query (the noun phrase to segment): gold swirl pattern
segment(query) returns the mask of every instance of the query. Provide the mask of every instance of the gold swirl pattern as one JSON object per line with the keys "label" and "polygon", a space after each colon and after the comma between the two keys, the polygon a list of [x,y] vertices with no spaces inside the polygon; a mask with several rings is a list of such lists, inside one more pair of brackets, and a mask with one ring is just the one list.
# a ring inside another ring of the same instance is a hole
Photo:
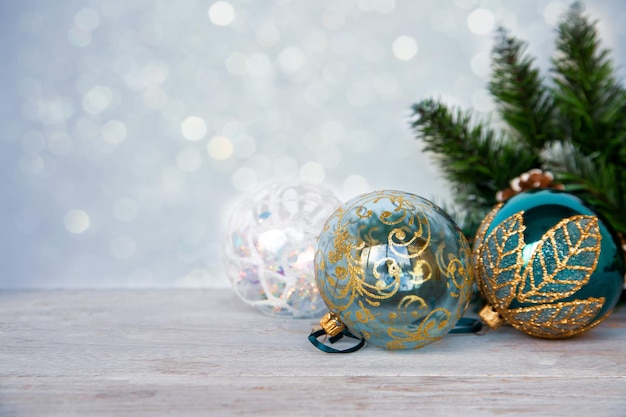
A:
{"label": "gold swirl pattern", "polygon": [[380,191],[359,196],[342,205],[327,221],[318,240],[315,263],[317,286],[330,311],[337,314],[350,331],[363,337],[374,345],[389,349],[412,349],[419,348],[442,337],[450,331],[463,314],[472,295],[473,273],[470,248],[457,226],[434,204],[416,195],[394,191]]}

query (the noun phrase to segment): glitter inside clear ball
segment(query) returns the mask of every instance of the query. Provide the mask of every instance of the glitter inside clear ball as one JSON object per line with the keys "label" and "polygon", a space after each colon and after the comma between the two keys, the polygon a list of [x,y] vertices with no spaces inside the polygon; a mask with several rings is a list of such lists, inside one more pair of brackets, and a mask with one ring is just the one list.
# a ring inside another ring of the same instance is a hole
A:
{"label": "glitter inside clear ball", "polygon": [[314,254],[317,237],[325,220],[341,204],[330,190],[318,185],[302,183],[295,184],[271,183],[246,198],[235,207],[231,214],[224,243],[224,255],[225,269],[235,292],[242,300],[268,315],[297,318],[319,317],[326,309],[315,282],[314,273]]}

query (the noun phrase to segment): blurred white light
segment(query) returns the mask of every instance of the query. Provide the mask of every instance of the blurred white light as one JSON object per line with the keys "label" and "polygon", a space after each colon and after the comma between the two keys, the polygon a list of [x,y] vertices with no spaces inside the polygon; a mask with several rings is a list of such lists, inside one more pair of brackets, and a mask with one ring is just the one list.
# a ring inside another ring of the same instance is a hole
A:
{"label": "blurred white light", "polygon": [[247,165],[254,170],[255,175],[259,178],[266,178],[271,176],[272,162],[271,158],[265,155],[256,153],[258,154],[253,155],[248,162],[247,160]]}
{"label": "blurred white light", "polygon": [[344,63],[335,61],[331,61],[323,66],[322,73],[323,79],[328,82],[335,83],[340,82],[345,79],[348,74],[348,70],[346,65]]}
{"label": "blurred white light", "polygon": [[92,31],[98,27],[100,22],[99,15],[94,9],[88,8],[83,8],[77,12],[74,16],[74,21],[77,27],[82,30],[87,31]]}
{"label": "blurred white light", "polygon": [[305,57],[301,50],[295,47],[286,47],[280,54],[278,58],[278,62],[280,66],[285,72],[290,73],[296,72],[303,65],[305,61]]}
{"label": "blurred white light", "polygon": [[225,160],[231,157],[234,151],[233,145],[229,138],[222,136],[216,136],[211,139],[207,145],[207,150],[210,157],[216,160]]}
{"label": "blurred white light", "polygon": [[325,177],[325,171],[323,166],[317,162],[311,161],[304,164],[300,169],[300,178],[302,181],[314,183],[322,183]]}
{"label": "blurred white light", "polygon": [[147,45],[152,46],[156,46],[160,45],[163,41],[166,35],[166,30],[163,24],[159,20],[155,19],[156,20],[146,21],[141,23],[138,29],[138,33],[140,37],[141,42]]}
{"label": "blurred white light", "polygon": [[253,137],[243,134],[245,135],[239,135],[234,142],[234,151],[235,155],[245,158],[252,156],[256,151],[256,141]]}
{"label": "blurred white light", "polygon": [[194,172],[198,170],[202,165],[202,158],[201,154],[197,150],[190,148],[181,151],[177,156],[176,160],[178,168],[183,171],[190,172]]}
{"label": "blurred white light", "polygon": [[168,96],[166,92],[162,89],[158,87],[153,87],[145,90],[143,94],[143,102],[146,108],[153,110],[158,110],[163,108],[167,105],[168,101]]}
{"label": "blurred white light", "polygon": [[161,183],[164,191],[169,192],[174,192],[179,190],[183,188],[186,184],[186,174],[176,167],[177,168],[169,167],[161,171]]}
{"label": "blurred white light", "polygon": [[349,198],[367,192],[371,191],[371,187],[368,182],[366,178],[360,175],[352,174],[345,178],[342,184],[341,188],[343,193]]}
{"label": "blurred white light", "polygon": [[183,121],[181,125],[181,131],[183,135],[187,140],[194,141],[198,141],[202,139],[206,134],[207,128],[205,121],[201,118],[197,116],[190,116]]}
{"label": "blurred white light", "polygon": [[213,24],[220,26],[226,26],[233,22],[235,16],[235,12],[233,6],[229,3],[225,1],[217,1],[211,5],[208,10],[208,14],[209,18]]}
{"label": "blurred white light", "polygon": [[380,95],[384,98],[393,99],[397,97],[400,92],[400,88],[399,83],[395,75],[388,73],[383,73],[376,77],[375,77],[373,86]]}
{"label": "blurred white light", "polygon": [[247,69],[246,65],[247,57],[246,55],[240,52],[235,51],[228,56],[226,60],[226,67],[228,72],[233,75],[243,75],[247,73]]}
{"label": "blurred white light", "polygon": [[148,64],[143,68],[141,72],[141,76],[144,82],[153,86],[157,86],[165,82],[169,76],[169,66],[166,62],[160,61],[153,61]]}
{"label": "blurred white light", "polygon": [[269,48],[275,45],[280,39],[280,35],[275,25],[269,24],[265,24],[258,28],[255,34],[257,43],[262,47]]}
{"label": "blurred white light", "polygon": [[394,9],[396,4],[394,0],[357,0],[357,7],[361,10],[367,12],[377,12],[382,14],[386,14],[390,12]]}
{"label": "blurred white light", "polygon": [[59,96],[48,100],[45,106],[45,111],[43,118],[44,123],[53,124],[61,123],[71,117],[74,112],[74,107],[73,103],[71,99],[67,97]]}
{"label": "blurred white light", "polygon": [[473,73],[481,77],[488,77],[491,72],[491,61],[489,52],[483,51],[473,56],[470,63]]}
{"label": "blurred white light", "polygon": [[322,18],[323,25],[330,30],[337,30],[344,26],[346,22],[346,17],[343,11],[336,8],[330,8],[323,13]]}
{"label": "blurred white light", "polygon": [[250,191],[257,187],[258,183],[258,177],[256,172],[252,169],[248,167],[243,167],[238,169],[232,174],[231,181],[235,189],[243,192]]}
{"label": "blurred white light", "polygon": [[68,211],[64,217],[64,224],[66,229],[70,232],[76,234],[80,234],[86,231],[90,226],[90,219],[88,215],[85,211],[77,209],[73,209]]}
{"label": "blurred white light", "polygon": [[319,130],[324,143],[333,143],[333,144],[341,142],[345,139],[346,135],[346,126],[342,122],[331,120],[325,122],[320,126]]}
{"label": "blurred white light", "polygon": [[94,138],[101,134],[102,129],[99,123],[95,120],[89,117],[82,117],[76,121],[75,126],[76,132],[80,138]]}
{"label": "blurred white light", "polygon": [[256,77],[262,77],[268,74],[272,69],[272,65],[266,54],[256,53],[248,57],[246,61],[246,68],[249,75]]}
{"label": "blurred white light", "polygon": [[371,86],[367,83],[353,83],[349,88],[346,95],[348,103],[354,106],[359,107],[367,105],[371,100],[373,96]]}
{"label": "blurred white light", "polygon": [[90,114],[98,114],[110,107],[113,101],[113,91],[108,87],[99,85],[92,88],[83,96],[82,103],[84,111]]}
{"label": "blurred white light", "polygon": [[130,237],[125,235],[121,235],[114,238],[110,245],[110,249],[111,253],[115,258],[122,259],[128,259],[134,256],[137,247],[137,243]]}
{"label": "blurred white light", "polygon": [[415,39],[411,37],[407,36],[400,36],[393,42],[392,47],[393,53],[396,58],[402,60],[410,60],[417,54],[418,50],[418,45]]}
{"label": "blurred white light", "polygon": [[472,105],[475,110],[481,112],[490,112],[494,110],[494,105],[493,100],[489,93],[486,90],[482,89],[478,90],[472,94]]}
{"label": "blurred white light", "polygon": [[155,282],[154,277],[150,270],[146,268],[134,268],[128,275],[128,284],[133,287],[147,287],[154,288]]}
{"label": "blurred white light", "polygon": [[472,8],[476,6],[478,2],[478,0],[455,0],[454,2],[456,6],[460,9],[464,9],[467,10]]}
{"label": "blurred white light", "polygon": [[50,153],[57,155],[63,155],[67,154],[71,151],[73,146],[72,139],[70,136],[64,133],[52,133],[48,138],[47,143],[47,147]]}
{"label": "blurred white light", "polygon": [[542,14],[544,19],[547,24],[551,26],[555,26],[558,22],[561,16],[567,8],[566,4],[560,1],[552,1],[547,4],[543,10]]}
{"label": "blurred white light", "polygon": [[127,131],[126,127],[124,123],[118,120],[111,120],[103,125],[102,130],[102,136],[105,141],[111,144],[116,145],[120,143],[125,140],[127,135]]}
{"label": "blurred white light", "polygon": [[494,29],[495,23],[495,18],[492,12],[486,9],[479,8],[471,12],[467,19],[467,23],[469,28],[472,33],[479,35],[485,35],[490,33]]}
{"label": "blurred white light", "polygon": [[113,210],[114,216],[117,220],[125,222],[129,222],[133,221],[136,217],[139,211],[139,207],[136,202],[132,199],[128,198],[121,198],[115,202],[113,206]]}
{"label": "blurred white light", "polygon": [[323,53],[327,50],[328,46],[328,37],[323,31],[319,30],[311,30],[302,40],[303,48],[310,53]]}
{"label": "blurred white light", "polygon": [[84,47],[88,46],[91,42],[92,38],[91,32],[76,27],[72,27],[68,32],[67,36],[70,43],[75,46],[80,47]]}
{"label": "blurred white light", "polygon": [[330,93],[329,89],[325,83],[321,82],[317,82],[310,85],[303,91],[302,96],[304,100],[309,106],[314,108],[322,106],[328,102],[330,98]]}
{"label": "blurred white light", "polygon": [[349,135],[347,139],[347,145],[352,152],[359,153],[370,152],[375,146],[377,142],[376,138],[371,132],[364,130],[352,130]]}
{"label": "blurred white light", "polygon": [[297,176],[299,172],[299,168],[298,163],[296,159],[290,156],[286,155],[282,155],[275,159],[274,159],[272,168],[273,174],[277,177],[288,178],[292,178]]}
{"label": "blurred white light", "polygon": [[376,12],[380,13],[381,14],[387,14],[394,10],[394,9],[396,5],[396,1],[394,0],[379,0],[375,3],[377,3],[375,7]]}

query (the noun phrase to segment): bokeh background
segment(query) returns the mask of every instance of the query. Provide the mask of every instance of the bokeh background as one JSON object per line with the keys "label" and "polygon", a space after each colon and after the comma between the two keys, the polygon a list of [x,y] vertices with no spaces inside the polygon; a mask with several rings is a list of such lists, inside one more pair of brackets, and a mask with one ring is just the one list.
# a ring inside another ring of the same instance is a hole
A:
{"label": "bokeh background", "polygon": [[[220,256],[220,245],[226,219],[234,204],[263,184],[277,180],[306,181],[325,185],[344,201],[360,193],[376,189],[397,189],[416,193],[440,203],[450,202],[450,193],[430,155],[423,155],[409,128],[410,105],[432,95],[476,112],[477,117],[488,117],[494,108],[486,89],[494,28],[502,24],[530,43],[529,50],[546,73],[553,51],[554,27],[569,2],[537,0],[272,0],[182,1],[160,0],[0,0],[0,263],[0,288],[115,287],[227,287]],[[612,49],[622,78],[626,61],[626,1],[622,0],[596,0],[585,3],[588,13],[598,19],[603,45]]]}

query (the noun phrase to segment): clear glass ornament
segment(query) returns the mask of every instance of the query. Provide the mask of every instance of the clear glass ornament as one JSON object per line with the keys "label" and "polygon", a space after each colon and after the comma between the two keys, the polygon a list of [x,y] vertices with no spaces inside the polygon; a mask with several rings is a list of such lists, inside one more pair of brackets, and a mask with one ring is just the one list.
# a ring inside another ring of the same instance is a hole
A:
{"label": "clear glass ornament", "polygon": [[316,240],[324,222],[340,203],[330,190],[318,185],[304,183],[289,184],[274,182],[243,199],[231,213],[223,248],[225,268],[235,293],[244,301],[268,315],[285,317],[304,318],[321,316],[326,309],[315,283],[313,265]]}
{"label": "clear glass ornament", "polygon": [[388,349],[418,349],[443,337],[452,330],[467,308],[473,291],[473,270],[470,247],[460,230],[446,213],[430,201],[413,194],[397,191],[377,191],[356,197],[340,206],[326,222],[320,235],[315,258],[316,280],[321,293],[329,309],[351,333],[376,346]]}

